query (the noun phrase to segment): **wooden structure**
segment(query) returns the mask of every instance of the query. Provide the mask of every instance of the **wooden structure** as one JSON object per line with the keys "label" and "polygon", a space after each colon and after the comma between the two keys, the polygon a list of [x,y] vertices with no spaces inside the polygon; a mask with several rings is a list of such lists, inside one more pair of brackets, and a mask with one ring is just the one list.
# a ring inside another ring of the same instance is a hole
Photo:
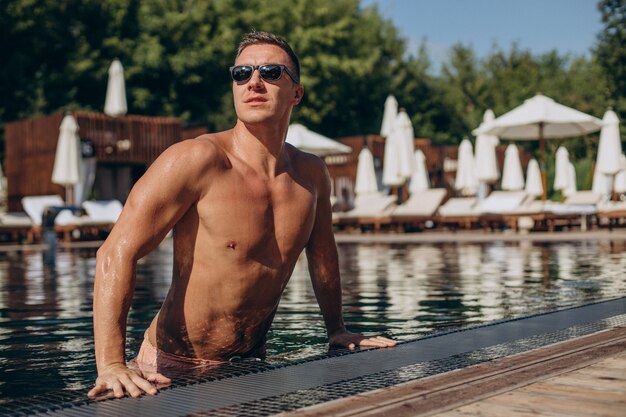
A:
{"label": "wooden structure", "polygon": [[377,169],[382,166],[382,160],[384,152],[384,138],[377,135],[362,135],[337,139],[337,141],[351,147],[353,151],[347,155],[340,155],[326,156],[324,160],[328,168],[330,176],[332,180],[333,196],[337,197],[338,201],[342,204],[354,198],[354,188],[356,177],[358,158],[360,152],[366,144],[372,153]]}
{"label": "wooden structure", "polygon": [[[124,202],[132,186],[161,152],[171,145],[181,140],[183,128],[180,119],[131,115],[114,117],[99,113],[77,111],[71,113],[75,118],[79,127],[80,140],[89,140],[94,147],[97,164],[96,180],[92,196],[99,199],[117,199]],[[51,115],[7,123],[5,127],[5,174],[7,178],[7,202],[9,211],[22,211],[20,199],[25,196],[54,194],[65,195],[63,187],[52,183],[51,179],[60,125],[65,114],[57,113]]]}

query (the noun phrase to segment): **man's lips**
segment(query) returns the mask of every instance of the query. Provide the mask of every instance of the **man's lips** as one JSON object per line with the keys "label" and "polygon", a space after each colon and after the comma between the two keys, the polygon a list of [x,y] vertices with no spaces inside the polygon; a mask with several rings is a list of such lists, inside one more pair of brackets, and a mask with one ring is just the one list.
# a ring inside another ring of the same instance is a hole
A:
{"label": "man's lips", "polygon": [[265,102],[268,100],[262,97],[252,97],[245,100],[245,103],[260,103]]}

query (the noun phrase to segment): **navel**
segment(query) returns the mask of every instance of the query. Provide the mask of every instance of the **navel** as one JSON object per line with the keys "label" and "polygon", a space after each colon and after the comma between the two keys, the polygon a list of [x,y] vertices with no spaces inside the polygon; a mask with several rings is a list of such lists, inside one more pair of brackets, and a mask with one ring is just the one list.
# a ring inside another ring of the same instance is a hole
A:
{"label": "navel", "polygon": [[236,246],[236,242],[234,241],[229,241],[226,246],[230,249],[235,250]]}

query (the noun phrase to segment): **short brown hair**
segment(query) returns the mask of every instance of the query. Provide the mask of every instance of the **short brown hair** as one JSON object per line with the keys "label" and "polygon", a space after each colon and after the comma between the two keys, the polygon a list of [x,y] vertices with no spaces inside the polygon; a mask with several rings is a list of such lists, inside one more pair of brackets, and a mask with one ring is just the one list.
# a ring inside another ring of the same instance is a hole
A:
{"label": "short brown hair", "polygon": [[276,45],[287,53],[291,60],[297,77],[299,82],[300,76],[300,64],[297,56],[285,39],[277,35],[268,32],[258,31],[254,31],[244,35],[238,46],[237,57],[241,54],[244,49],[251,45],[264,44]]}

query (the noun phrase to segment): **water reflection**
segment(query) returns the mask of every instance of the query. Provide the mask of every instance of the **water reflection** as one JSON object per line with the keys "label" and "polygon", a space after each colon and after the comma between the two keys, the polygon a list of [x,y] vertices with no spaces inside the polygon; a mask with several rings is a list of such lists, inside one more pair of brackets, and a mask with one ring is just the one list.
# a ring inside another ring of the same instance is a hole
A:
{"label": "water reflection", "polygon": [[[341,245],[341,268],[343,277],[345,314],[348,321],[357,330],[368,331],[382,330],[395,337],[408,339],[432,330],[470,325],[505,318],[544,311],[558,307],[618,296],[624,294],[625,251],[623,243],[608,245],[604,242],[588,242],[547,244],[525,241],[517,243],[414,245]],[[317,308],[311,291],[293,290],[308,287],[308,276],[305,259],[301,259],[280,307],[295,314],[300,306],[306,306],[307,313],[317,314]],[[306,329],[299,328],[295,337],[304,343],[322,328],[308,322]],[[279,314],[276,322],[278,327],[298,329],[298,323],[283,321]]]}
{"label": "water reflection", "polygon": [[[340,244],[340,266],[343,282],[345,319],[351,329],[368,333],[381,333],[402,340],[408,340],[433,331],[466,326],[609,298],[626,295],[626,244],[622,242],[571,242],[554,244],[525,242],[419,244]],[[40,251],[0,252],[0,403],[10,401],[11,397],[73,390],[84,391],[95,379],[91,315],[92,291],[95,260],[95,250],[59,251],[55,266],[44,265]],[[286,289],[269,336],[271,360],[281,361],[326,353],[325,331],[309,278],[306,258],[302,256]],[[128,325],[129,344],[128,355],[133,355],[139,345],[144,330],[167,294],[172,270],[172,244],[168,241],[139,263],[137,270],[137,285]]]}

